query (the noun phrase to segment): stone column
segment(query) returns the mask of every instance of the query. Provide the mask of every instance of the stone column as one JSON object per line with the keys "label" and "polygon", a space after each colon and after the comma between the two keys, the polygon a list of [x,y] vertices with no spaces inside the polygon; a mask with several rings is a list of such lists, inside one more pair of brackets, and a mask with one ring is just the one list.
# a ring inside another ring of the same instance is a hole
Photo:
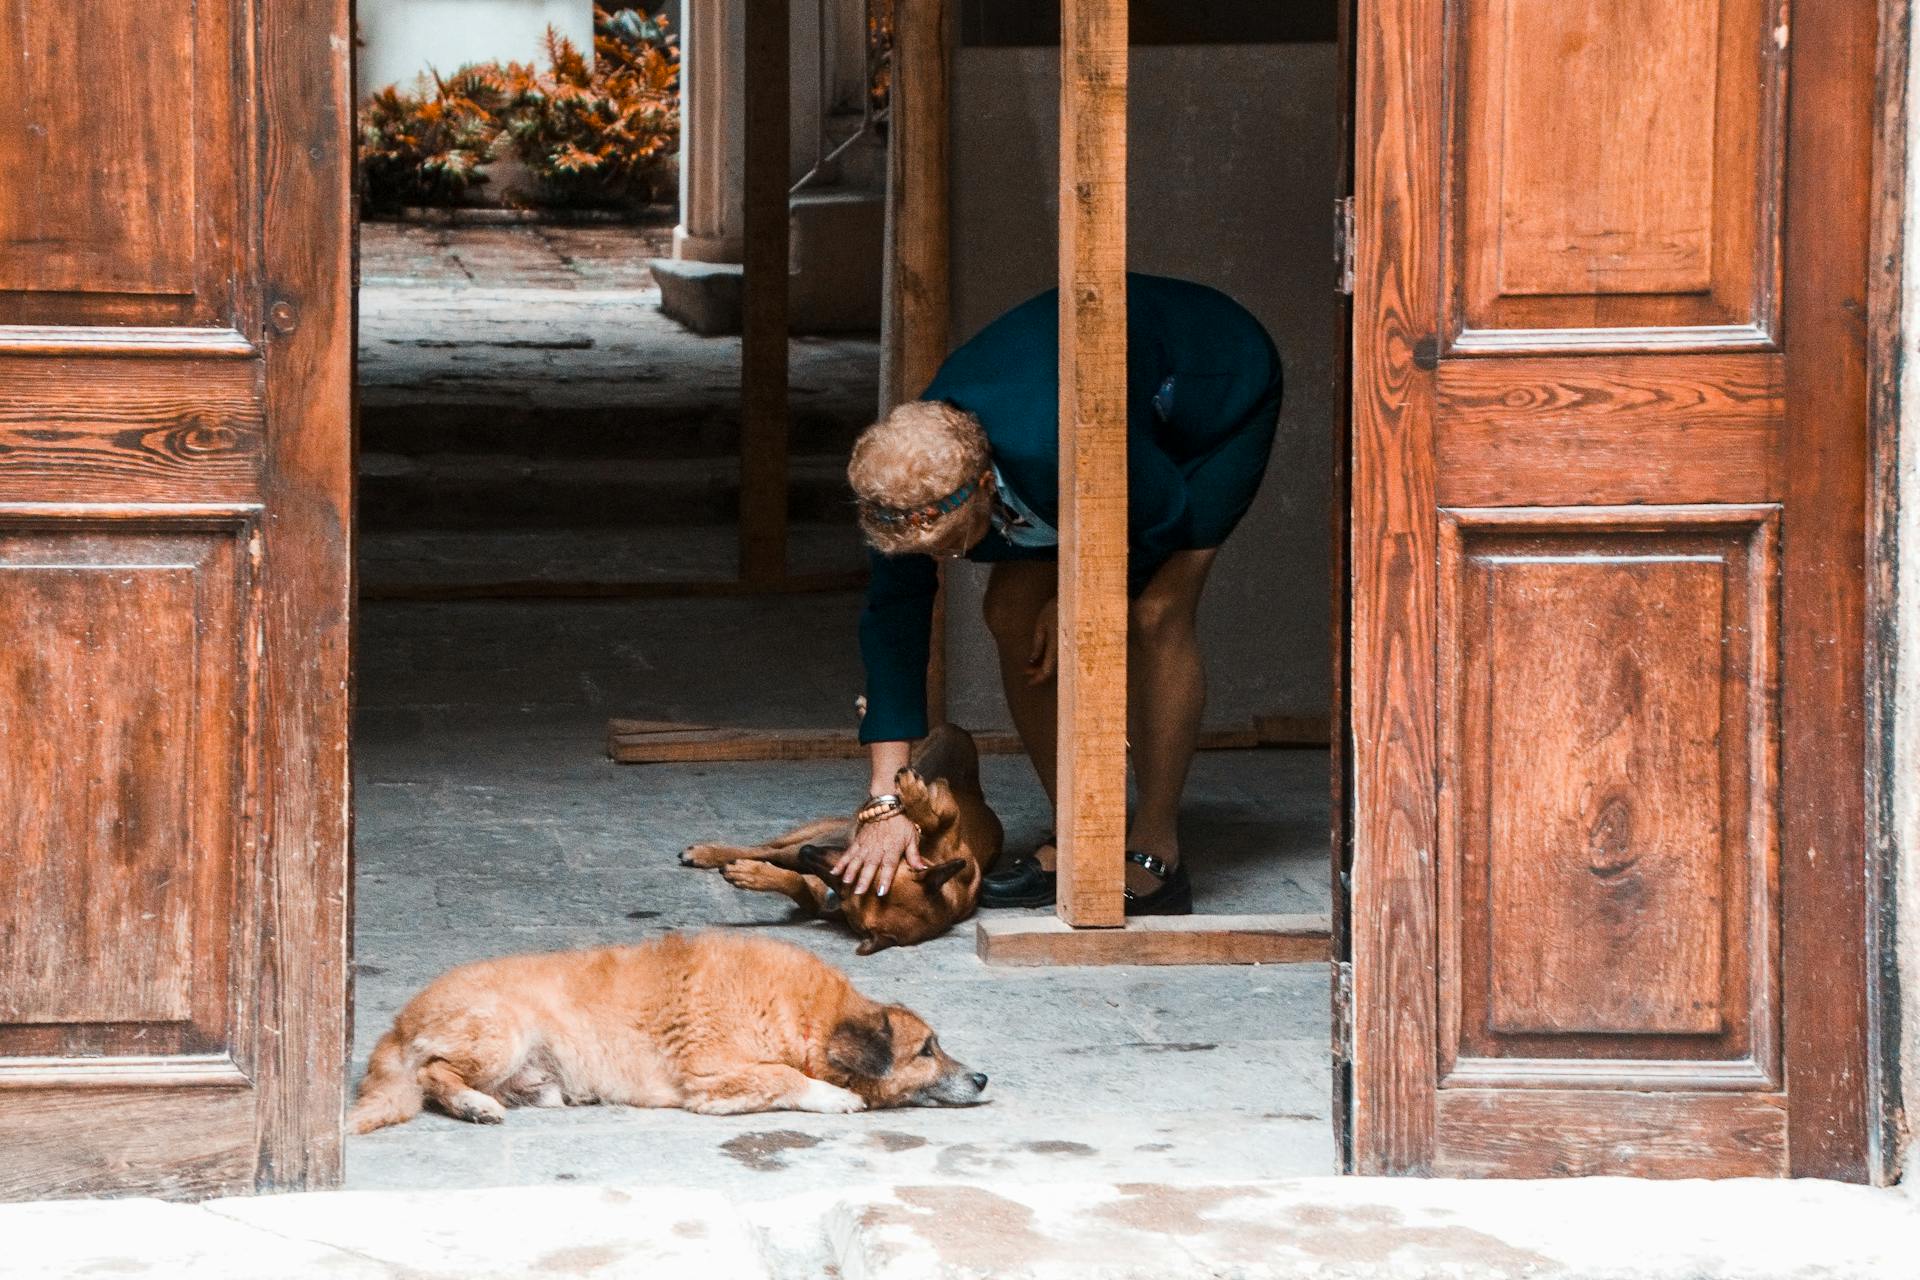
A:
{"label": "stone column", "polygon": [[694,261],[728,263],[741,262],[744,225],[744,24],[746,0],[685,0],[681,36],[682,64],[680,222],[674,233],[674,258]]}

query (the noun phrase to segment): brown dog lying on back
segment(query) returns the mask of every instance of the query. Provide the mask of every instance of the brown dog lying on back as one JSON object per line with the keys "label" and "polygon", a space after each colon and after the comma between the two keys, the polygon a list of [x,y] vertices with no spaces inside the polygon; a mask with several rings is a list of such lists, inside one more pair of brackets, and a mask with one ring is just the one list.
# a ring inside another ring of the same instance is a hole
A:
{"label": "brown dog lying on back", "polygon": [[831,868],[851,841],[854,824],[850,819],[822,818],[757,847],[698,843],[680,855],[683,865],[718,869],[737,887],[784,894],[805,911],[840,917],[863,939],[856,953],[864,956],[895,945],[913,945],[939,935],[974,913],[983,879],[1001,853],[1002,824],[986,802],[981,788],[977,748],[971,735],[956,726],[944,723],[916,745],[908,767],[898,773],[895,786],[905,815],[920,829],[918,849],[929,868],[918,873],[903,868],[884,897],[873,892],[853,896]]}
{"label": "brown dog lying on back", "polygon": [[359,1134],[412,1119],[429,1101],[452,1116],[478,1123],[499,1123],[510,1106],[552,1107],[600,1102],[728,1115],[783,1109],[836,1114],[900,1106],[968,1105],[980,1101],[988,1079],[946,1055],[927,1024],[905,1007],[881,1005],[858,992],[840,971],[797,945],[727,934],[669,935],[647,944],[494,959],[460,967],[436,979],[406,1005],[372,1054],[347,1125]]}

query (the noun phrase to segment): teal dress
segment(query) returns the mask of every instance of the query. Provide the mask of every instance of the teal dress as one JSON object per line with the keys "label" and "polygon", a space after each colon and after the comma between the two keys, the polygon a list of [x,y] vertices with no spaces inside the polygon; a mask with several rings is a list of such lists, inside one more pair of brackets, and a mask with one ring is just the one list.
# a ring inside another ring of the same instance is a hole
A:
{"label": "teal dress", "polygon": [[[1169,278],[1128,274],[1128,352],[1129,592],[1136,596],[1174,551],[1219,547],[1250,506],[1267,466],[1281,400],[1281,365],[1275,346],[1258,320],[1229,296],[1206,286]],[[1010,310],[949,357],[921,398],[947,402],[975,415],[983,426],[999,481],[1036,524],[1059,525],[1058,294],[1050,290]],[[862,742],[918,739],[927,733],[925,690],[937,569],[928,555],[873,555],[867,602],[860,621],[860,642],[867,680]],[[1016,544],[996,528],[967,557],[977,562],[1055,558],[1056,547]]]}

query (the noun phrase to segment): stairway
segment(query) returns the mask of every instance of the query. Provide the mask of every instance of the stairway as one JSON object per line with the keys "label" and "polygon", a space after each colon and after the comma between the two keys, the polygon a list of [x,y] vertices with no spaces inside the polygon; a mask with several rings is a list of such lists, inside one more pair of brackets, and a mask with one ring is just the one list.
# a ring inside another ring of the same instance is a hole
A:
{"label": "stairway", "polygon": [[[373,594],[439,593],[483,583],[609,584],[731,580],[737,573],[739,339],[696,336],[663,316],[653,290],[451,287],[428,283],[361,290],[360,517],[362,586]],[[796,338],[791,354],[790,572],[855,571],[863,564],[843,472],[851,442],[875,411],[879,348],[872,337]]]}

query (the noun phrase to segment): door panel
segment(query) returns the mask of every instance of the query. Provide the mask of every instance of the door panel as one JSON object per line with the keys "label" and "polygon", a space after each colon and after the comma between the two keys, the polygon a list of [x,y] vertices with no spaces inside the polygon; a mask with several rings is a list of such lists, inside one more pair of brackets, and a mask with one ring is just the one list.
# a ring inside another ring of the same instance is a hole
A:
{"label": "door panel", "polygon": [[1775,311],[1784,0],[1462,0],[1450,74],[1457,111],[1453,310],[1447,331],[1458,348],[1575,347],[1633,340],[1661,345],[1763,344],[1772,334]]}
{"label": "door panel", "polygon": [[1769,506],[1442,510],[1440,517],[1439,597],[1441,1085],[1610,1083],[1622,1088],[1775,1086],[1773,776],[1775,772],[1776,508]]}
{"label": "door panel", "polygon": [[0,1197],[136,1191],[184,1196],[325,1183],[337,1176],[345,993],[346,672],[349,500],[348,79],[345,5],[305,0],[164,0],[140,6],[91,0],[55,6],[7,6],[0,25],[0,221],[0,750]]}
{"label": "door panel", "polygon": [[1818,31],[1790,32],[1780,0],[1362,0],[1359,12],[1352,518],[1353,1166],[1366,1172],[1864,1175],[1863,743],[1859,736],[1865,415],[1859,300],[1864,297],[1874,8],[1859,0],[1823,9]]}
{"label": "door panel", "polygon": [[0,108],[0,171],[8,175],[9,195],[0,202],[0,290],[10,322],[42,320],[67,328],[84,323],[227,326],[244,236],[239,184],[249,175],[238,116],[253,89],[243,41],[250,6],[243,0],[154,0],[136,5],[93,3],[7,6],[0,16],[0,48],[7,51],[6,95]]}

